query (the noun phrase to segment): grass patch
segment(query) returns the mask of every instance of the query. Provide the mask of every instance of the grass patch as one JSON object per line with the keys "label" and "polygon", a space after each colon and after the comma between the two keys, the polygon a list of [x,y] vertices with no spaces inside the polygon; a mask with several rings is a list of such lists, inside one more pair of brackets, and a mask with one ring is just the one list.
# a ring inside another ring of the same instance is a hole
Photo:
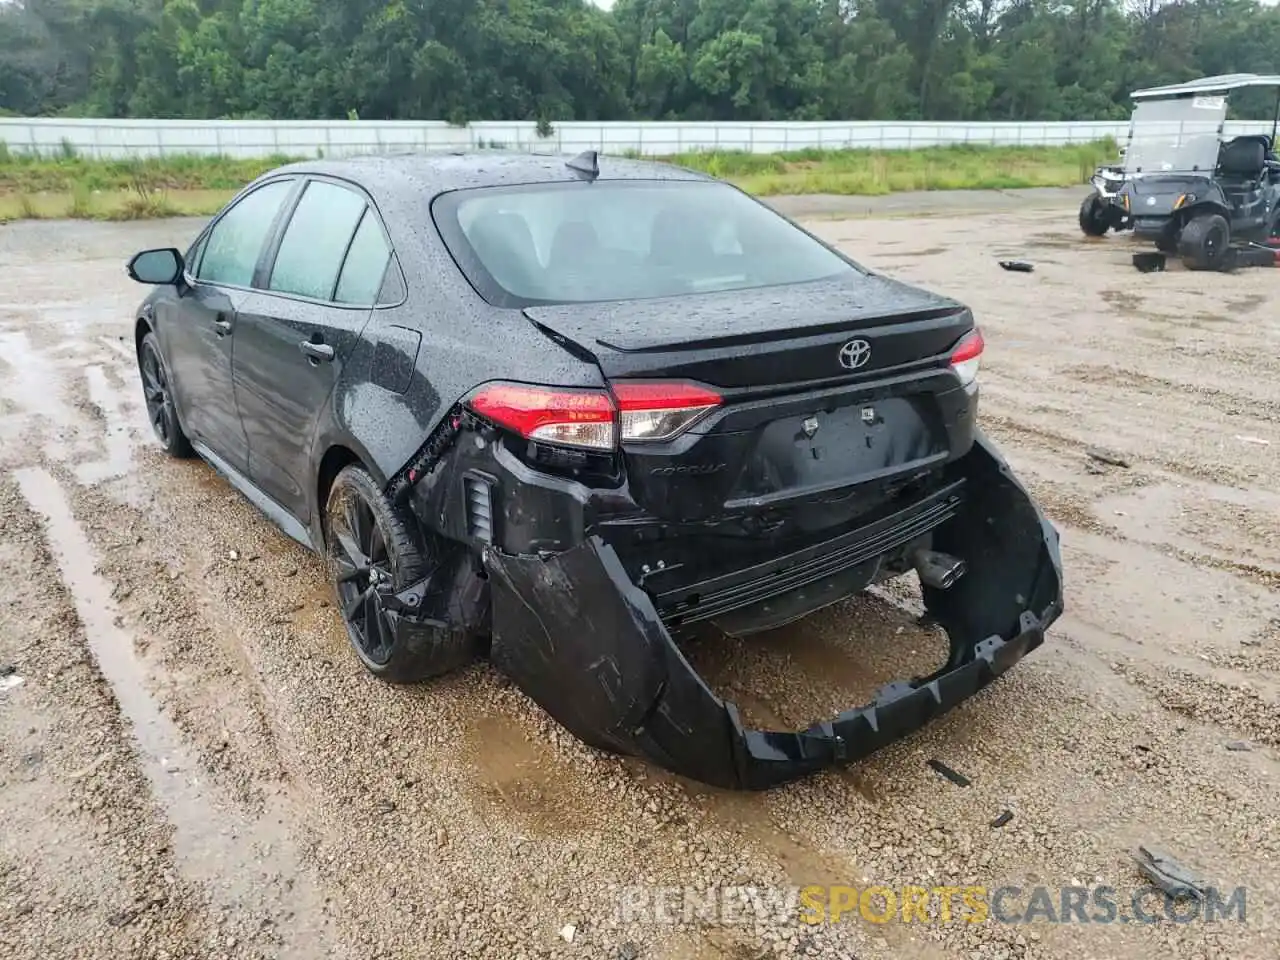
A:
{"label": "grass patch", "polygon": [[1114,159],[1118,151],[1114,142],[1105,141],[1060,147],[990,147],[961,145],[904,151],[845,150],[830,151],[807,150],[773,154],[757,154],[734,151],[695,152],[671,157],[672,162],[733,181],[748,192],[758,195],[826,194],[872,196],[906,191],[1007,189],[1070,186],[1086,182],[1099,164]]}
{"label": "grass patch", "polygon": [[132,188],[87,193],[71,192],[24,194],[0,194],[0,223],[23,219],[137,220],[171,216],[210,216],[220,210],[235,193],[235,189],[165,191],[141,196]]}
{"label": "grass patch", "polygon": [[140,180],[158,189],[172,191],[211,190],[236,190],[266,171],[295,159],[283,156],[243,159],[214,156],[177,156],[139,159],[97,160],[78,155],[67,145],[53,155],[37,155],[11,150],[0,153],[0,195],[15,193],[71,193],[78,188],[93,192],[130,191]]}
{"label": "grass patch", "polygon": [[[816,193],[871,196],[910,191],[1070,186],[1085,182],[1099,164],[1114,159],[1117,146],[1111,141],[1060,147],[991,147],[963,145],[896,151],[848,150],[803,150],[759,155],[743,151],[695,151],[661,159],[732,181],[749,192],[761,196]],[[247,159],[210,156],[176,156],[128,160],[95,160],[80,156],[68,145],[51,154],[35,155],[9,150],[0,141],[0,221],[29,218],[140,219],[181,215],[206,216],[216,212],[240,187],[263,173],[296,158],[281,156]]]}

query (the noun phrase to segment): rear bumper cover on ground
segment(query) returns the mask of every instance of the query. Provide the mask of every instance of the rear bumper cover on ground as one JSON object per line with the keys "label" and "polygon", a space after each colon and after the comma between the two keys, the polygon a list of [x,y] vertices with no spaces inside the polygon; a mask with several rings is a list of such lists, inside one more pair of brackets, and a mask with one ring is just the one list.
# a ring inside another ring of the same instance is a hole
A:
{"label": "rear bumper cover on ground", "polygon": [[683,656],[664,625],[649,595],[631,581],[613,549],[597,535],[566,551],[547,556],[510,555],[491,548],[485,554],[492,599],[492,660],[565,728],[593,746],[644,757],[676,773],[719,787],[759,790],[802,777],[833,764],[857,760],[906,735],[973,695],[1043,642],[1046,629],[1062,612],[1062,578],[1057,535],[991,444],[981,434],[964,462],[969,495],[961,512],[934,533],[935,548],[965,558],[970,572],[948,591],[924,590],[925,606],[950,637],[949,662],[928,678],[890,683],[869,703],[802,731],[758,731],[745,728],[734,705],[716,696]]}

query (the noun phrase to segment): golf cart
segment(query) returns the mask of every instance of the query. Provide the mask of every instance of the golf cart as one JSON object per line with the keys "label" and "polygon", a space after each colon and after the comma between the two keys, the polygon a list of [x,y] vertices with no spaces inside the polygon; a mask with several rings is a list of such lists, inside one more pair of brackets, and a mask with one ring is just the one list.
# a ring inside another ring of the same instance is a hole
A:
{"label": "golf cart", "polygon": [[1079,225],[1085,236],[1102,237],[1110,230],[1118,232],[1129,229],[1132,223],[1129,213],[1124,209],[1119,196],[1125,180],[1124,159],[1126,148],[1122,146],[1120,150],[1120,163],[1098,167],[1090,180],[1093,189],[1082,202],[1079,213]]}
{"label": "golf cart", "polygon": [[[1280,120],[1280,75],[1235,74],[1205,78],[1187,83],[1137,91],[1131,95],[1135,103],[1118,202],[1131,218],[1134,236],[1153,241],[1161,253],[1176,253],[1191,270],[1221,270],[1246,261],[1280,234],[1280,161],[1276,154],[1276,135]],[[1273,88],[1278,94],[1270,133],[1252,132],[1232,137],[1224,136],[1228,96],[1233,91],[1252,87]]]}

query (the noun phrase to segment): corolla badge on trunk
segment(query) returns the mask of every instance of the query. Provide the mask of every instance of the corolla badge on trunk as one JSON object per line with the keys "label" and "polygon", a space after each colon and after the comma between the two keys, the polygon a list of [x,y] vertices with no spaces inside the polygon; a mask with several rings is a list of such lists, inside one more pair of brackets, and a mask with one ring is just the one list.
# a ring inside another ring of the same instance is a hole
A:
{"label": "corolla badge on trunk", "polygon": [[857,369],[863,366],[869,361],[871,354],[871,346],[865,339],[855,339],[848,342],[841,347],[839,354],[839,359],[842,366],[849,370]]}

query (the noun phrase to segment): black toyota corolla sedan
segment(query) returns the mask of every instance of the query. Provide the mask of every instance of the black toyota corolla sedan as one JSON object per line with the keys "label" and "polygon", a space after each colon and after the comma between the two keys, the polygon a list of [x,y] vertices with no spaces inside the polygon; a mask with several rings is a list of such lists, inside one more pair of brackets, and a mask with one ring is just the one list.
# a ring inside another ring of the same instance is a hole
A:
{"label": "black toyota corolla sedan", "polygon": [[[291,536],[328,557],[341,612],[357,656],[372,673],[398,683],[426,679],[485,655],[570,731],[596,747],[637,755],[711,785],[761,789],[876,750],[973,694],[1037,646],[1063,608],[1058,536],[975,422],[983,338],[965,306],[870,272],[731,185],[674,166],[586,155],[573,158],[496,154],[385,157],[289,164],[249,184],[186,249],[145,250],[128,263],[129,275],[156,288],[136,311],[136,345],[146,405],[158,439],[173,456],[199,454]],[[739,636],[780,626],[891,577],[918,574],[928,614],[949,633],[950,657],[931,675],[890,683],[871,702],[799,731],[755,731],[692,670],[680,646],[708,627]]]}

